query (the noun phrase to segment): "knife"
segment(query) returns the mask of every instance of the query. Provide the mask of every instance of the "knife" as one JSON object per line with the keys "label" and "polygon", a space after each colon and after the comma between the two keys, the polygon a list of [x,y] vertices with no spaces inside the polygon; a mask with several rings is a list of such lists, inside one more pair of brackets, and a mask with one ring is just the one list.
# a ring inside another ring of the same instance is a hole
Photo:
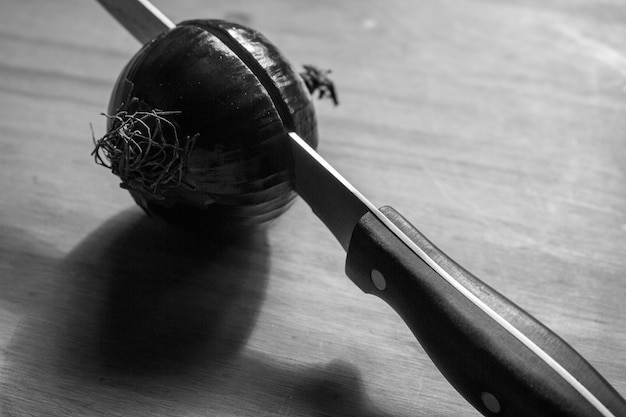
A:
{"label": "knife", "polygon": [[[394,209],[388,206],[378,209],[300,137],[295,132],[288,132],[285,139],[291,149],[296,190],[333,234],[347,253],[346,274],[364,292],[376,295],[386,302],[401,316],[440,371],[465,399],[485,416],[554,417],[626,417],[626,401],[584,358],[562,339],[540,322],[456,263],[434,245]],[[147,0],[98,0],[131,34],[144,44],[176,25]]]}

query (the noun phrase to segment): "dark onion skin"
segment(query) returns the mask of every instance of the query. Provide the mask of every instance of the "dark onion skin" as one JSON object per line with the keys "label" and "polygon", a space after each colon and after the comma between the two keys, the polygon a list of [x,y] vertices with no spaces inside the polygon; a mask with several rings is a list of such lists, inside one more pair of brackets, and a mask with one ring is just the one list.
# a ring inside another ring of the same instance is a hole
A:
{"label": "dark onion skin", "polygon": [[[184,163],[182,182],[159,189],[158,196],[132,186],[132,182],[123,183],[137,203],[149,214],[182,228],[206,234],[236,233],[268,222],[284,212],[295,197],[290,152],[285,136],[287,131],[296,131],[314,149],[318,142],[316,118],[310,95],[302,80],[274,45],[255,30],[233,23],[217,20],[193,20],[184,22],[145,45],[124,68],[113,90],[108,110],[109,116],[128,110],[139,103],[143,110],[169,112],[166,117],[175,127],[180,140],[194,139],[188,158]],[[114,118],[110,118],[107,127],[109,131],[119,127]]]}

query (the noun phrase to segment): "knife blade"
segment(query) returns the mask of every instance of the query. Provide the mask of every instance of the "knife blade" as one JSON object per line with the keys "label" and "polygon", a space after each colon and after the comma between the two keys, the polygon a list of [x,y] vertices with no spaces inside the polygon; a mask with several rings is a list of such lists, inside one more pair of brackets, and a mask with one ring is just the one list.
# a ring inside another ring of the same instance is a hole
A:
{"label": "knife blade", "polygon": [[[347,253],[346,274],[363,291],[380,297],[400,315],[445,377],[474,407],[486,416],[562,416],[577,417],[590,416],[613,417],[626,416],[626,401],[581,355],[547,327],[456,263],[432,243],[391,207],[376,208],[297,134],[290,132],[286,136],[292,154],[296,190],[335,236]],[[161,32],[171,29],[175,25],[146,0],[98,0],[123,26],[141,42],[145,43]]]}
{"label": "knife blade", "polygon": [[316,215],[327,226],[347,253],[354,228],[363,215],[369,211],[378,211],[375,207],[354,187],[300,137],[294,132],[289,132],[288,136],[292,156],[296,191],[308,204]]}
{"label": "knife blade", "polygon": [[158,35],[166,31],[175,27],[175,24],[148,0],[95,0],[106,10],[132,35],[143,45]]}

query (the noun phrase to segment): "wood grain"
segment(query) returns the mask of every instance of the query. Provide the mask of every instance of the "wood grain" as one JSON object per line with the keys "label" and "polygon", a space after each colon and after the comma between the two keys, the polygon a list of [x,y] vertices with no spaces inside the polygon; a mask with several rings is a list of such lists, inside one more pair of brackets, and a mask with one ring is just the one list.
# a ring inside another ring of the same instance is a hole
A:
{"label": "wood grain", "polygon": [[[5,0],[0,5],[0,409],[3,416],[170,416],[220,415],[225,416],[478,416],[439,374],[400,319],[380,300],[363,294],[343,275],[344,253],[301,200],[267,230],[228,245],[189,237],[145,217],[112,175],[92,162],[91,123],[96,136],[103,134],[103,113],[118,72],[140,46],[94,1]],[[154,1],[173,21],[205,17],[231,19],[257,28],[282,49],[292,62],[332,68],[342,104],[336,109],[326,102],[317,106],[321,137],[320,152],[377,205],[391,204],[454,259],[555,330],[594,365],[622,394],[626,396],[626,186],[626,14],[618,1],[527,1],[511,4],[488,0],[421,2],[241,1],[185,1],[176,4]]]}

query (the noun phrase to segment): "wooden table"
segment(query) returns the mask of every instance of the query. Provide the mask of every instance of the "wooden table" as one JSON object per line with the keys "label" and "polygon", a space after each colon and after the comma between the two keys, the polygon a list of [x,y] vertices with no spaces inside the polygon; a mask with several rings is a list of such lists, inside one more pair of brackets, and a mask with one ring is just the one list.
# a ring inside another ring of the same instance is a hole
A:
{"label": "wooden table", "polygon": [[[395,312],[377,298],[363,294],[343,275],[344,255],[339,245],[301,200],[266,230],[232,245],[215,245],[185,235],[146,217],[108,171],[93,164],[91,135],[102,136],[108,98],[118,72],[140,46],[95,2],[80,0],[2,0],[0,10],[0,415],[11,416],[470,416],[479,415],[446,383]],[[232,19],[261,30],[297,65],[309,63],[332,68],[342,104],[317,103],[323,155],[377,205],[392,204],[453,258],[554,329],[577,349],[625,396],[626,386],[626,15],[620,1],[529,1],[506,4],[495,1],[319,1],[155,1],[174,21],[203,17]]]}

